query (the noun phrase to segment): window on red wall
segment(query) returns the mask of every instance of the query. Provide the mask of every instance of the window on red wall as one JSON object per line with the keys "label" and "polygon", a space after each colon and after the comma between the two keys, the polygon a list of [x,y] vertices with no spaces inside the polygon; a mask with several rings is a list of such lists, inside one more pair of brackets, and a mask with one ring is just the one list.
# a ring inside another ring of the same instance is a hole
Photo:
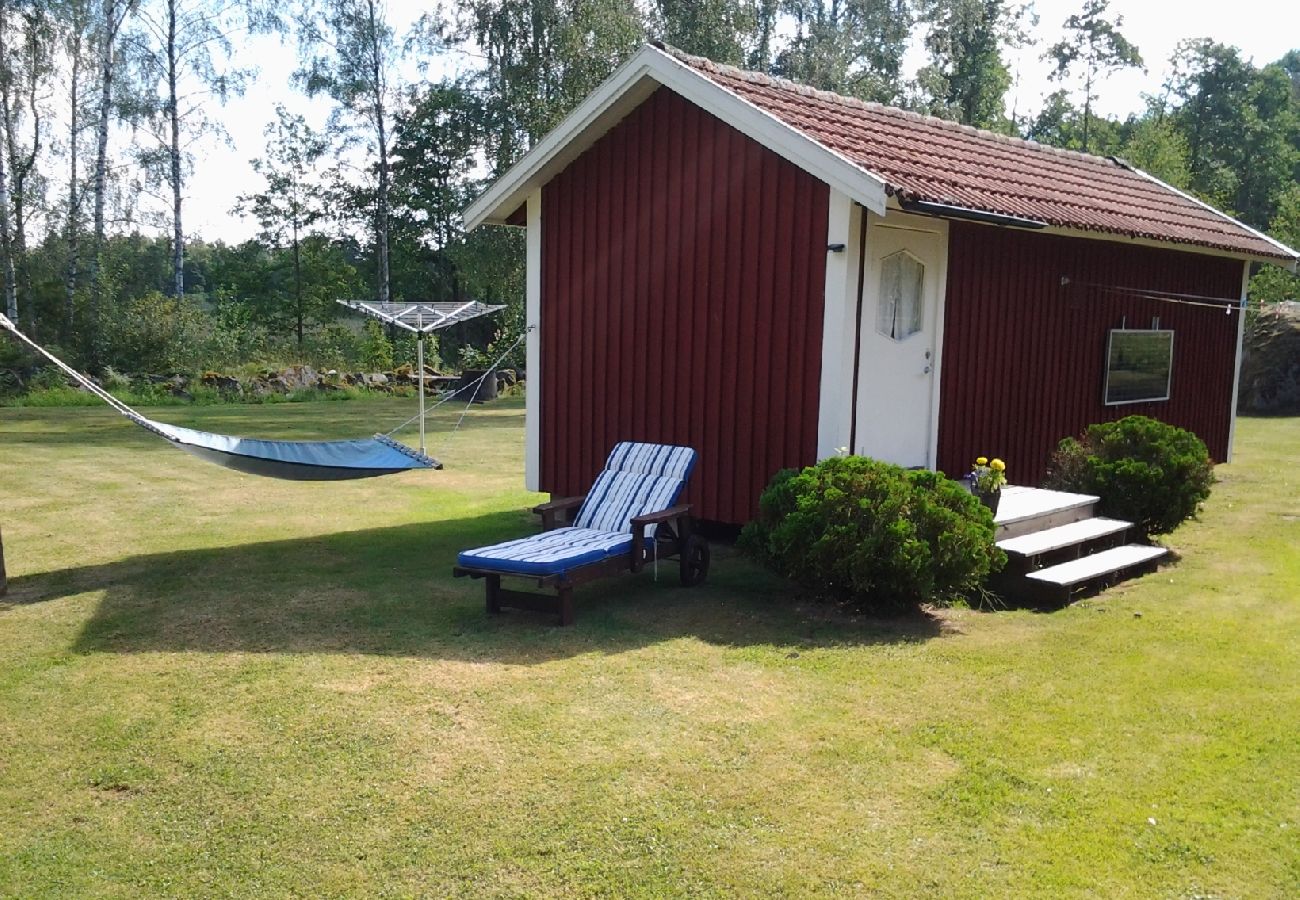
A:
{"label": "window on red wall", "polygon": [[1118,405],[1142,402],[1164,401],[1169,399],[1172,367],[1173,340],[1174,334],[1172,330],[1145,330],[1113,329],[1109,335],[1104,401],[1105,405]]}

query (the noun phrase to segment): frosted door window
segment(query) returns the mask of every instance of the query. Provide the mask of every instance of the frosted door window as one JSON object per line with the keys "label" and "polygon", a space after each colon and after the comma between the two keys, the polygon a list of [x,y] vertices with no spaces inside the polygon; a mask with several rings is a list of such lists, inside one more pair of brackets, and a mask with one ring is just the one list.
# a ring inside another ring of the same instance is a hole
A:
{"label": "frosted door window", "polygon": [[880,333],[897,341],[901,341],[922,329],[922,290],[924,275],[924,265],[906,252],[899,252],[883,259],[881,269],[881,279],[877,317],[877,329]]}

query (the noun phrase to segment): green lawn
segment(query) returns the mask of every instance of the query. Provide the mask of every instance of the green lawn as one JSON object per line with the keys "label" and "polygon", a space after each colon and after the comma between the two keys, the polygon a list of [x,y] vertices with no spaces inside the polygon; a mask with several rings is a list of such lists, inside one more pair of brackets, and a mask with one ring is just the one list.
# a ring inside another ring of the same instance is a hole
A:
{"label": "green lawn", "polygon": [[[1300,420],[1242,420],[1237,463],[1224,468],[1204,518],[1172,535],[1181,563],[1057,613],[948,611],[924,621],[884,623],[828,616],[734,555],[717,549],[708,585],[684,591],[669,569],[580,591],[577,626],[559,630],[526,613],[486,618],[479,585],[450,578],[455,549],[526,531],[521,404],[507,401],[470,415],[462,432],[434,443],[448,469],[351,483],[311,484],[253,479],[198,462],[101,409],[0,409],[0,511],[11,584],[0,611],[0,895],[394,895],[400,896],[701,895],[1280,897],[1300,895]],[[159,410],[165,421],[267,436],[354,436],[390,427],[409,413],[409,400]]]}

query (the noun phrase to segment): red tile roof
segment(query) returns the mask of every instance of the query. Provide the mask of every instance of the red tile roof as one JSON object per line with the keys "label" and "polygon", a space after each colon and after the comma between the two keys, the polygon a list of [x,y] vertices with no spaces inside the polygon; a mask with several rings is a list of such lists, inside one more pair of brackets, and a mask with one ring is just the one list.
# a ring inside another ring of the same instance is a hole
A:
{"label": "red tile roof", "polygon": [[1040,221],[1054,226],[1205,247],[1292,262],[1296,256],[1246,226],[1113,159],[1064,150],[799,85],[789,81],[720,64],[664,48],[679,61],[886,182],[886,190],[903,201],[924,201]]}

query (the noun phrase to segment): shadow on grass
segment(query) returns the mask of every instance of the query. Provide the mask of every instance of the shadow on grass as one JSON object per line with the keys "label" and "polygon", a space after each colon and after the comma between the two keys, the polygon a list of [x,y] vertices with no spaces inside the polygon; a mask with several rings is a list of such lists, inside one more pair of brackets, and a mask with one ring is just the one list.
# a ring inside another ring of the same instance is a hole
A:
{"label": "shadow on grass", "polygon": [[795,649],[847,645],[918,642],[940,635],[943,623],[927,615],[889,621],[848,618],[794,602],[789,588],[724,547],[716,547],[713,569],[705,586],[680,588],[675,562],[660,563],[657,583],[653,572],[596,582],[576,591],[577,625],[564,629],[552,627],[550,616],[513,611],[494,618],[484,612],[482,582],[451,578],[456,550],[527,533],[535,527],[523,511],[497,513],[475,518],[341,533],[319,537],[143,555],[115,562],[13,578],[0,610],[95,591],[104,595],[72,647],[79,653],[198,652],[330,652],[439,658],[527,665],[588,653],[615,653],[689,636],[720,646],[772,646]]}

